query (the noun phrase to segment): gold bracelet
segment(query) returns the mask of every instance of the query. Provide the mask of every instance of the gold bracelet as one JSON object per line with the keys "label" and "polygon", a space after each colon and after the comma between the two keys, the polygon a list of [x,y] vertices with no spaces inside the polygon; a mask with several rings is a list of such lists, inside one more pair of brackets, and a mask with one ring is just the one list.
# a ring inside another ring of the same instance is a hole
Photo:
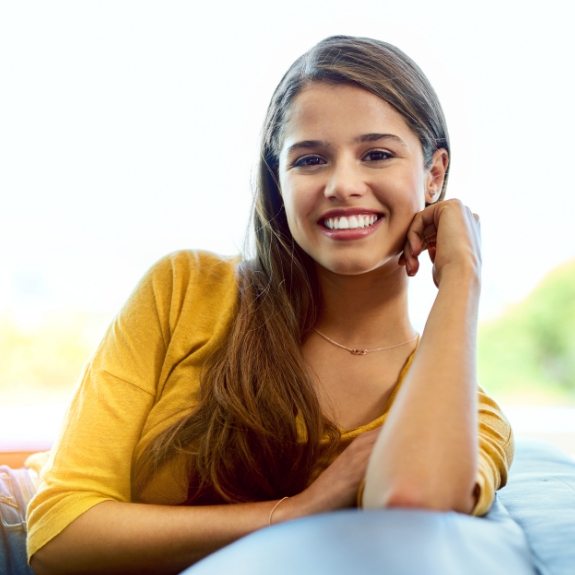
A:
{"label": "gold bracelet", "polygon": [[285,496],[274,504],[274,505],[270,512],[269,516],[268,525],[270,526],[272,525],[272,521],[273,515],[276,510],[280,504],[289,498],[288,496]]}

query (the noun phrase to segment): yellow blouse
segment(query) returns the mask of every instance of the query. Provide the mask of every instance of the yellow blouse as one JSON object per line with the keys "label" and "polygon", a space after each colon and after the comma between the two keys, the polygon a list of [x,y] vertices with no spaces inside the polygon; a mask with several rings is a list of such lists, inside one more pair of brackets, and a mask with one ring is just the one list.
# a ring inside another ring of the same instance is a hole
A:
{"label": "yellow blouse", "polygon": [[[28,509],[28,556],[32,555],[88,509],[105,500],[138,501],[162,504],[183,504],[188,497],[188,479],[184,457],[172,461],[156,473],[140,491],[133,485],[134,469],[139,455],[161,431],[191,412],[195,404],[201,370],[206,358],[222,344],[237,306],[236,258],[222,258],[206,252],[181,251],[163,258],[148,272],[110,327],[89,364],[73,397],[61,434],[42,469],[40,486]],[[505,483],[512,456],[512,439],[510,427],[497,406],[488,396],[479,392],[479,427],[480,465],[478,481],[480,495],[474,513],[483,515],[491,505],[495,490]],[[359,434],[384,424],[387,413],[370,423],[342,434],[341,451]],[[328,466],[331,461],[319,461],[317,472]],[[409,359],[400,376],[399,385],[411,364]]]}

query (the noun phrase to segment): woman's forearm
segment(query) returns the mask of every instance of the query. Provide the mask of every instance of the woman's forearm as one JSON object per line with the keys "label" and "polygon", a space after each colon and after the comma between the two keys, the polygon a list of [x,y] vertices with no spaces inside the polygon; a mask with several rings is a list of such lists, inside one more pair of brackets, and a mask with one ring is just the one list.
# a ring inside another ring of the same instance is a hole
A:
{"label": "woman's forearm", "polygon": [[268,502],[213,506],[165,506],[107,501],[97,505],[79,517],[60,534],[37,552],[32,559],[32,566],[37,575],[97,574],[163,574],[178,573],[204,556],[245,535],[267,525],[270,511],[274,503]]}
{"label": "woman's forearm", "polygon": [[455,510],[467,512],[473,508],[473,490],[477,466],[476,363],[476,334],[479,293],[479,280],[475,273],[450,275],[446,269],[412,366],[393,405],[372,453],[366,476],[363,503],[365,507],[408,506]]}

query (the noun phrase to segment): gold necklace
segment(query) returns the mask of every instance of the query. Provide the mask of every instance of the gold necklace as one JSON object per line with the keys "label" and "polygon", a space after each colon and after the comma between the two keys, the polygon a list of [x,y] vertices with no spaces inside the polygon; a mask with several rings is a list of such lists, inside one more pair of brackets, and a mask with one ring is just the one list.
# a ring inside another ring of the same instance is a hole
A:
{"label": "gold necklace", "polygon": [[342,344],[337,342],[313,327],[313,331],[325,340],[335,346],[345,350],[354,355],[366,355],[369,353],[380,352],[389,350],[397,348],[408,344],[418,339],[418,335],[406,341],[396,344],[389,346],[375,348],[371,349],[363,348],[354,348],[348,347]]}

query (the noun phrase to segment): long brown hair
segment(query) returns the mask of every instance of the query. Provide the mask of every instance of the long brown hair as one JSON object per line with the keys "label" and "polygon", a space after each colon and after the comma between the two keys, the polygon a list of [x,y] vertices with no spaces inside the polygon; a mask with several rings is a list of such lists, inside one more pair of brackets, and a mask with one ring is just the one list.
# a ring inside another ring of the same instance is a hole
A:
{"label": "long brown hair", "polygon": [[291,104],[299,92],[312,82],[355,85],[372,92],[390,104],[403,116],[420,140],[426,162],[430,162],[434,151],[441,147],[449,150],[449,139],[443,114],[435,92],[418,66],[402,52],[390,44],[366,38],[335,36],[324,40],[294,62],[280,82],[272,97],[264,124],[253,218],[255,237],[255,256],[241,265],[238,271],[239,305],[225,343],[208,362],[201,377],[199,401],[193,413],[162,433],[149,447],[139,463],[150,469],[162,465],[178,452],[188,453],[190,469],[190,502],[245,501],[271,499],[300,492],[305,487],[322,450],[335,449],[340,432],[322,414],[300,352],[302,342],[317,320],[321,299],[312,261],[294,241],[289,230],[278,182],[278,158],[282,146],[283,130]]}

